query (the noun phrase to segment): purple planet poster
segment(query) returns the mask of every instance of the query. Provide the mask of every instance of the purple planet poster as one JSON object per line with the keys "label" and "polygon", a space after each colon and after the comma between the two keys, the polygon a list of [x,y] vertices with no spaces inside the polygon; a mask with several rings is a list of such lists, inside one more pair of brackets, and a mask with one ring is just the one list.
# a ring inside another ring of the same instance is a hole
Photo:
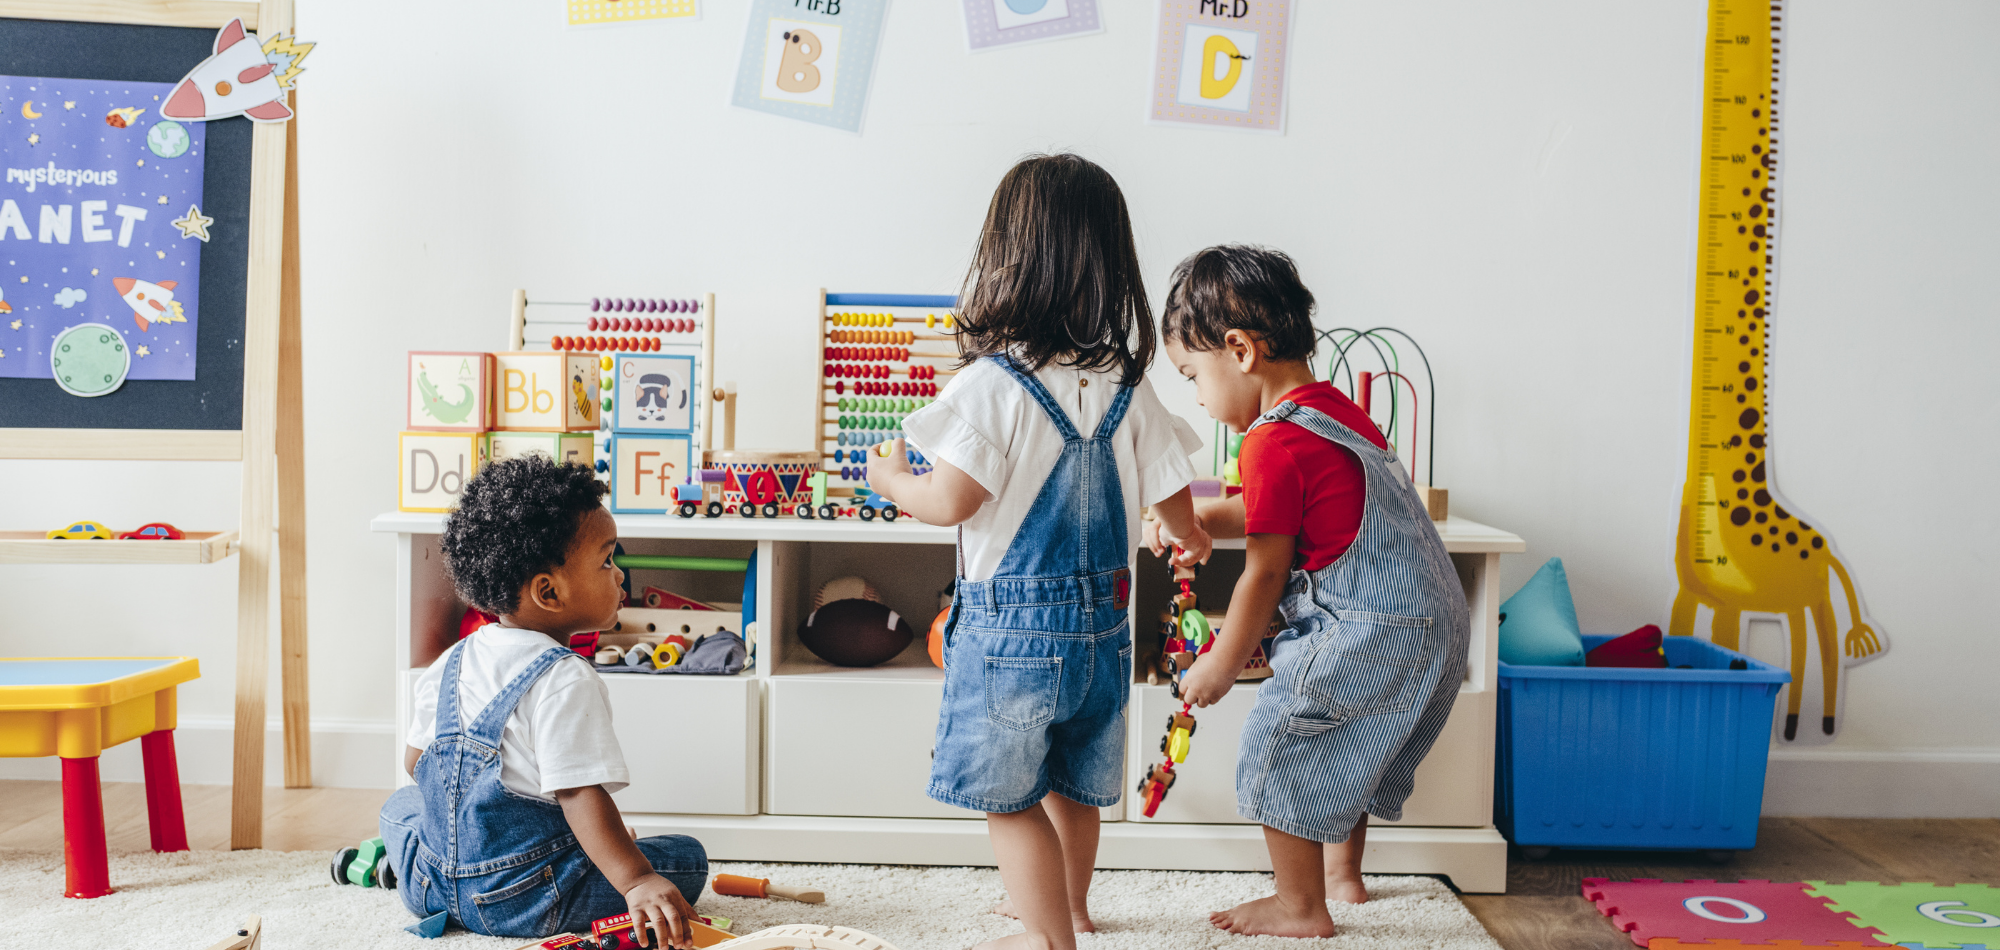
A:
{"label": "purple planet poster", "polygon": [[49,344],[66,329],[82,323],[106,324],[123,336],[130,353],[129,380],[193,380],[196,376],[200,251],[214,220],[201,214],[205,125],[161,119],[158,108],[174,84],[0,76],[0,319],[0,377],[51,378]]}

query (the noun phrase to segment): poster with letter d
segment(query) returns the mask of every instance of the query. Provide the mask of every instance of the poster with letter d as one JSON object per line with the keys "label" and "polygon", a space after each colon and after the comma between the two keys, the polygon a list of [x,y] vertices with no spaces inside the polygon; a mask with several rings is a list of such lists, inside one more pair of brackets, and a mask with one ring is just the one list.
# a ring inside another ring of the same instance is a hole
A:
{"label": "poster with letter d", "polygon": [[1283,134],[1285,120],[1292,0],[1159,0],[1154,72],[1149,109],[1149,121]]}
{"label": "poster with letter d", "polygon": [[859,133],[888,0],[753,0],[732,98],[733,105]]}

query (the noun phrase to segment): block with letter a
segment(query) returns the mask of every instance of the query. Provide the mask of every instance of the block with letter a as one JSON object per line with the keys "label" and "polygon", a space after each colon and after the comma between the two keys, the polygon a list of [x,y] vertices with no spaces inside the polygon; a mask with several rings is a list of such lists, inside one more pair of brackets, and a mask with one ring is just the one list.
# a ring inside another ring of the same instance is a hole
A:
{"label": "block with letter a", "polygon": [[681,435],[646,435],[618,433],[611,438],[611,511],[622,514],[661,514],[672,510],[675,504],[674,486],[686,482],[692,472],[693,456],[691,438]]}

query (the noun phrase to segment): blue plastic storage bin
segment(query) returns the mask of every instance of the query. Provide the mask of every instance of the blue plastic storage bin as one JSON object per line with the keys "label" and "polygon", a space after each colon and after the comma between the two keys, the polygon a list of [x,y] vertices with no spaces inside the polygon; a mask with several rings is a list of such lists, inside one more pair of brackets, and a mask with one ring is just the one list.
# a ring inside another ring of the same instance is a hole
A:
{"label": "blue plastic storage bin", "polygon": [[[1754,847],[1766,772],[1776,692],[1791,679],[1788,672],[1693,637],[1666,637],[1667,669],[1522,666],[1500,662],[1496,770],[1496,824],[1509,841],[1526,846],[1648,850],[1742,850]],[[1612,638],[1584,636],[1586,651]],[[1748,668],[1730,670],[1737,659]]]}

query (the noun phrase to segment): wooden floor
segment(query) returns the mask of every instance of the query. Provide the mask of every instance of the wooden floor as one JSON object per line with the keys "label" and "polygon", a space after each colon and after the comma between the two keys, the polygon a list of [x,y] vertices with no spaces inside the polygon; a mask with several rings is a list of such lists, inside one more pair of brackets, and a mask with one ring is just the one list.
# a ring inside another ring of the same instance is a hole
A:
{"label": "wooden floor", "polygon": [[[1541,861],[1513,860],[1506,895],[1464,895],[1464,902],[1506,950],[1626,950],[1635,946],[1580,896],[1580,880],[1586,877],[1797,881],[1807,879],[2000,884],[2000,820],[1887,820],[1768,818],[1762,822],[1758,847],[1723,866],[1671,853],[1559,852]],[[264,847],[275,850],[334,850],[377,835],[377,814],[387,790],[267,788]],[[60,784],[55,782],[0,781],[0,848],[61,849],[62,843]],[[144,850],[149,845],[142,784],[108,783],[103,786],[109,848],[113,851]],[[227,849],[229,796],[227,786],[183,786],[190,845],[198,849]]]}

